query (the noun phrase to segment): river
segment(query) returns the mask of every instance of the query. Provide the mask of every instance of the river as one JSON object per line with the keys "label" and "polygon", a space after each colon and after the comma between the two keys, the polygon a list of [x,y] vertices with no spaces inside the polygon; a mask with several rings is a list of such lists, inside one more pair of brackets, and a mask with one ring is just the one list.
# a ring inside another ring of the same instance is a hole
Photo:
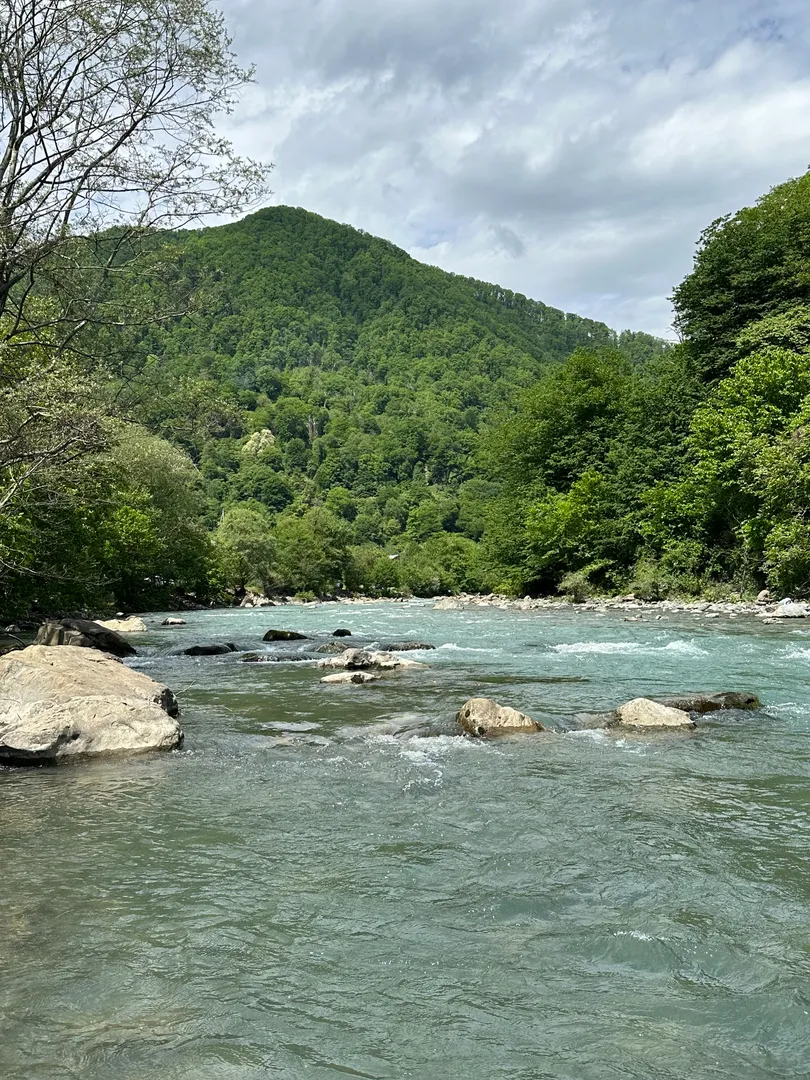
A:
{"label": "river", "polygon": [[[810,627],[799,621],[764,625],[753,617],[708,621],[684,613],[629,623],[619,613],[440,611],[418,600],[407,604],[319,605],[192,613],[180,629],[155,628],[133,639],[142,653],[133,664],[172,687],[181,699],[185,744],[178,753],[0,773],[0,1077],[6,1080],[236,1080],[357,1077],[432,1080],[669,1080],[806,1078],[810,1073]],[[322,635],[345,626],[360,640],[420,639],[440,647],[410,656],[429,665],[364,686],[321,685],[314,667],[293,663],[243,664],[236,655],[192,659],[171,653],[194,642],[227,641],[255,650],[271,626]],[[609,709],[637,695],[725,689],[754,691],[764,702],[761,712],[712,714],[694,733],[661,736],[569,731],[574,713]],[[480,743],[455,735],[452,715],[469,696],[494,696],[557,729],[557,733]]]}

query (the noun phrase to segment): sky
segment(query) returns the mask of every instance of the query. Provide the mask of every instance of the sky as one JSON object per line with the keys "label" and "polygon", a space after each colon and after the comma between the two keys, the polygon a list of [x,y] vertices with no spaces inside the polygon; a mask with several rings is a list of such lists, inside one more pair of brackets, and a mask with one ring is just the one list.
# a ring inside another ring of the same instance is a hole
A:
{"label": "sky", "polygon": [[598,0],[324,0],[220,0],[240,61],[256,65],[256,79],[224,126],[240,153],[275,163],[267,202],[298,206],[387,238],[424,262],[501,285],[561,309],[604,321],[614,328],[641,330],[672,338],[670,292],[689,270],[700,234],[713,220],[752,202],[774,185],[810,167],[810,3],[806,0]]}

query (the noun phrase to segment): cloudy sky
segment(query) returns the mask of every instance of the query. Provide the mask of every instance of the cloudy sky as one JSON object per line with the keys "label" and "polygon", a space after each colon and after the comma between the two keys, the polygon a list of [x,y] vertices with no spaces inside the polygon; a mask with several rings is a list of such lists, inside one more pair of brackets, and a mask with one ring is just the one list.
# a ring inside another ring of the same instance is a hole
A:
{"label": "cloudy sky", "polygon": [[670,289],[687,273],[701,228],[810,166],[810,8],[805,0],[487,0],[221,0],[241,60],[256,64],[257,80],[228,124],[229,133],[241,151],[275,162],[272,202],[301,206],[390,239],[423,261],[503,285],[552,305],[603,320],[618,329],[631,328],[671,336]]}

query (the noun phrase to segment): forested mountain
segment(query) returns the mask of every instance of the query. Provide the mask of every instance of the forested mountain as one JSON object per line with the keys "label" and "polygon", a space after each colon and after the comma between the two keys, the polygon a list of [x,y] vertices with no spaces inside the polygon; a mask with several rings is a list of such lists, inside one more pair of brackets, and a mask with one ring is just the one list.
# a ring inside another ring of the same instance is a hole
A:
{"label": "forested mountain", "polygon": [[429,595],[463,588],[568,593],[633,589],[641,595],[753,592],[766,584],[798,596],[810,594],[810,221],[810,175],[783,184],[753,206],[714,223],[701,238],[693,271],[673,294],[682,343],[671,347],[644,334],[621,333],[499,288],[420,264],[391,244],[301,210],[271,207],[229,226],[174,234],[146,233],[139,274],[105,275],[107,308],[131,317],[97,322],[65,379],[26,346],[28,395],[2,407],[0,421],[23,433],[38,400],[53,401],[54,427],[80,414],[86,428],[82,452],[54,460],[32,485],[15,472],[15,509],[0,522],[0,585],[4,610],[111,603],[132,608],[166,603],[179,592],[222,601],[250,587],[318,596],[344,589]]}
{"label": "forested mountain", "polygon": [[[130,369],[139,354],[138,374],[148,370],[149,400],[137,404],[148,424],[186,447],[208,476],[227,478],[228,486],[217,493],[227,500],[232,489],[244,496],[256,481],[234,445],[208,438],[271,429],[277,453],[264,463],[288,476],[311,480],[317,491],[343,484],[362,497],[376,494],[380,484],[410,482],[415,472],[429,484],[459,484],[476,472],[470,455],[485,410],[531,384],[549,363],[563,360],[579,347],[615,346],[637,362],[661,350],[649,335],[615,334],[605,325],[564,313],[492,285],[460,277],[421,264],[387,242],[301,210],[279,207],[264,210],[235,224],[170,239],[178,265],[171,286],[181,305],[188,294],[194,299],[195,314],[151,335],[136,348],[129,341],[124,362]],[[150,392],[158,381],[162,405]],[[199,415],[209,403],[211,415]],[[214,415],[212,394],[220,414]]]}
{"label": "forested mountain", "polygon": [[[260,531],[273,516],[288,509],[280,524],[302,532],[310,523],[320,531],[310,545],[320,551],[326,533],[353,548],[364,568],[359,576],[335,571],[340,559],[326,559],[323,572],[280,569],[285,557],[277,548],[264,584],[319,591],[362,580],[371,589],[405,584],[425,592],[477,583],[469,542],[481,538],[487,504],[500,485],[487,477],[478,456],[481,425],[578,348],[616,350],[634,367],[663,352],[664,344],[646,334],[616,334],[605,325],[562,312],[500,288],[423,265],[389,243],[299,209],[276,206],[224,227],[160,238],[160,271],[148,279],[153,306],[194,306],[191,314],[150,330],[139,339],[118,337],[109,340],[109,355],[117,354],[129,416],[185,450],[200,469],[211,528],[224,516],[222,533],[233,523]],[[406,549],[404,568],[395,567],[378,551],[387,545]],[[413,549],[431,540],[428,552]]]}

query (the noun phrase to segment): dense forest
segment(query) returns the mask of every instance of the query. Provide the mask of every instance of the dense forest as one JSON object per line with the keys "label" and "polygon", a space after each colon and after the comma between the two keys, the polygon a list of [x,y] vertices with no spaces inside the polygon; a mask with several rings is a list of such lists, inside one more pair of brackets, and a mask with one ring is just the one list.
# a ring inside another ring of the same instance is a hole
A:
{"label": "dense forest", "polygon": [[[499,288],[420,264],[389,243],[299,209],[274,206],[225,227],[167,233],[150,231],[139,238],[138,274],[105,274],[103,302],[112,315],[88,328],[84,342],[54,358],[7,327],[3,349],[15,347],[15,377],[0,399],[0,608],[10,616],[30,609],[167,607],[179,598],[228,603],[249,588],[311,597],[350,592],[432,595],[462,589],[573,596],[630,589],[642,596],[748,594],[767,584],[781,593],[810,594],[810,174],[776,187],[755,205],[713,223],[700,239],[693,270],[673,294],[677,346],[580,318]],[[35,299],[44,312],[61,303],[58,292],[43,290]],[[78,241],[99,252],[107,242],[103,235]]]}

